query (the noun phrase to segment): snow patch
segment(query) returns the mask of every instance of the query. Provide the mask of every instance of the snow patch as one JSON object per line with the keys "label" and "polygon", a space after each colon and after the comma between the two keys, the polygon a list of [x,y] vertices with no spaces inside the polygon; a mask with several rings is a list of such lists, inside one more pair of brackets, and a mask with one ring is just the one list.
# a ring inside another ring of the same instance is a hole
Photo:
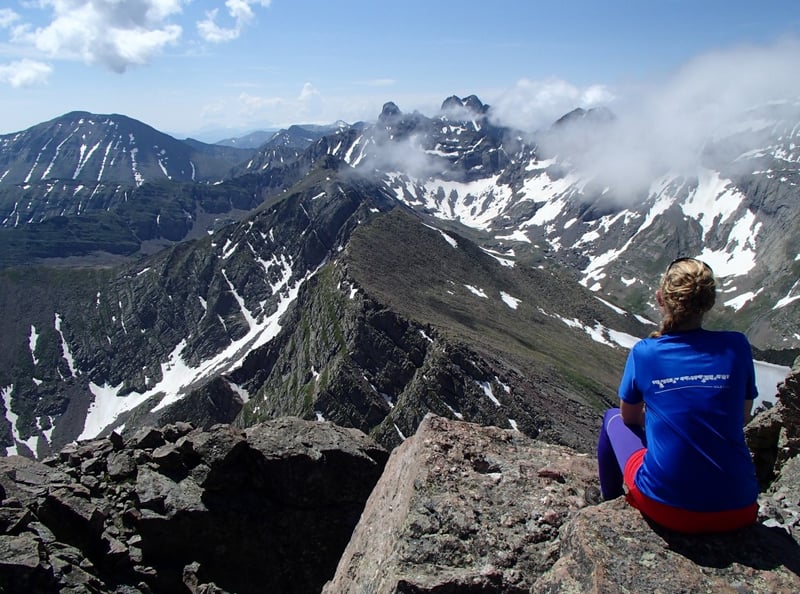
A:
{"label": "snow patch", "polygon": [[478,382],[479,385],[483,390],[485,394],[497,407],[501,407],[501,403],[495,396],[491,384],[488,382]]}
{"label": "snow patch", "polygon": [[55,313],[55,330],[59,335],[61,340],[62,352],[63,357],[67,363],[67,364],[72,376],[76,376],[78,373],[73,357],[68,344],[61,330],[62,319],[59,313]]}
{"label": "snow patch", "polygon": [[454,409],[454,408],[445,402],[445,406],[448,408],[455,418],[460,419],[458,420],[463,420],[464,418],[463,414]]}
{"label": "snow patch", "polygon": [[400,439],[404,441],[406,438],[406,437],[402,432],[396,423],[393,424],[393,425]]}
{"label": "snow patch", "polygon": [[800,280],[798,280],[789,291],[786,296],[782,298],[773,306],[773,310],[778,309],[784,307],[797,300],[800,299],[800,292],[797,291],[800,287]]}
{"label": "snow patch", "polygon": [[516,310],[521,302],[521,300],[501,291],[500,296],[501,294],[501,300],[508,305],[511,309]]}
{"label": "snow patch", "polygon": [[[166,362],[161,364],[162,379],[144,394],[133,392],[123,397],[115,396],[121,386],[113,387],[98,387],[98,391],[107,402],[99,403],[95,408],[82,434],[83,439],[95,438],[102,429],[114,423],[120,414],[137,406],[152,396],[161,395],[161,401],[153,410],[158,411],[180,400],[188,389],[201,378],[227,373],[240,366],[248,353],[267,343],[277,335],[281,328],[279,321],[296,297],[303,283],[316,274],[317,270],[307,272],[305,276],[297,281],[282,294],[275,312],[269,316],[256,321],[245,307],[243,313],[250,324],[249,332],[216,355],[202,362],[196,367],[191,367],[183,360],[181,353],[186,344],[185,340],[181,341],[169,355]],[[234,290],[234,295],[243,307],[242,299]]]}
{"label": "snow patch", "polygon": [[483,298],[487,298],[488,300],[488,295],[481,289],[468,285],[463,285],[472,293],[477,296]]}
{"label": "snow patch", "polygon": [[728,300],[724,302],[724,306],[730,307],[737,311],[750,301],[751,301],[759,294],[765,289],[763,287],[754,292],[750,291],[736,297]]}
{"label": "snow patch", "polygon": [[439,230],[438,230],[441,235],[445,240],[449,244],[454,248],[458,248],[458,244],[456,240],[452,237],[443,231]]}
{"label": "snow patch", "polygon": [[627,313],[625,310],[599,297],[595,296],[596,299],[617,313],[623,315]]}
{"label": "snow patch", "polygon": [[29,337],[29,347],[33,362],[34,366],[38,364],[38,360],[35,354],[37,344],[38,340],[38,334],[34,325],[31,325]]}

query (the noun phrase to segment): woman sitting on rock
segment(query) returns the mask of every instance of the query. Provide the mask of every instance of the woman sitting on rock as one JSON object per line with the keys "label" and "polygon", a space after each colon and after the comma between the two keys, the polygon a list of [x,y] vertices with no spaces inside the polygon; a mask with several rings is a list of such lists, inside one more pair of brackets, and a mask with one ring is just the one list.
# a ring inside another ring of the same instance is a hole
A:
{"label": "woman sitting on rock", "polygon": [[620,408],[609,410],[605,415],[598,445],[598,456],[601,490],[605,500],[623,495],[623,482],[627,489],[627,501],[659,525],[680,532],[713,532],[733,530],[755,522],[757,513],[758,482],[743,432],[756,394],[754,367],[750,346],[745,336],[737,332],[711,331],[701,328],[703,316],[715,303],[715,282],[711,268],[697,259],[681,258],[671,263],[663,277],[656,298],[663,315],[660,330],[640,341],[630,351],[619,388]]}

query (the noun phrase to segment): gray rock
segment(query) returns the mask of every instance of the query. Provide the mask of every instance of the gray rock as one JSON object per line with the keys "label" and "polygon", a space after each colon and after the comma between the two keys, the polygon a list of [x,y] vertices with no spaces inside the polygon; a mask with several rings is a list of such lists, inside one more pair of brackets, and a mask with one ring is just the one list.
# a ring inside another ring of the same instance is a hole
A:
{"label": "gray rock", "polygon": [[155,448],[152,453],[152,460],[160,469],[167,471],[176,471],[183,467],[181,452],[175,444],[171,443]]}
{"label": "gray rock", "polygon": [[191,479],[187,479],[177,482],[161,473],[152,469],[145,467],[139,470],[136,483],[136,493],[141,507],[147,508],[170,517],[182,512],[206,512],[207,508],[202,501],[202,489]]}
{"label": "gray rock", "polygon": [[562,529],[559,559],[548,572],[535,582],[530,592],[538,593],[673,592],[767,593],[800,591],[800,547],[779,528],[768,528],[760,524],[733,533],[706,535],[678,535],[651,525],[621,498],[582,510]]}
{"label": "gray rock", "polygon": [[165,441],[162,431],[153,427],[143,427],[136,432],[131,439],[132,447],[139,449],[152,449],[163,445]]}
{"label": "gray rock", "polygon": [[7,535],[0,535],[0,592],[42,592],[53,591],[55,580],[51,567],[41,564],[40,559],[43,547],[31,533],[25,533],[17,536]]}
{"label": "gray rock", "polygon": [[384,472],[370,498],[333,579],[323,590],[326,594],[365,592],[527,592],[534,580],[553,564],[559,527],[578,510],[599,498],[594,459],[564,447],[538,442],[514,431],[475,425],[427,415],[416,434],[393,452]]}
{"label": "gray rock", "polygon": [[129,451],[123,450],[124,451],[114,452],[109,455],[106,464],[109,478],[116,480],[123,479],[132,476],[136,473],[137,469],[136,463]]}

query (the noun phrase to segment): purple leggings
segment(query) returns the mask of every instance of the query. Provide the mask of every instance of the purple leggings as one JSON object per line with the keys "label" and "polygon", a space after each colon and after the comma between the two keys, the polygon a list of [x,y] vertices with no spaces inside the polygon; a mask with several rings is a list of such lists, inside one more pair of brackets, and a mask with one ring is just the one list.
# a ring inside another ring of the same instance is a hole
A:
{"label": "purple leggings", "polygon": [[624,494],[623,485],[623,472],[627,461],[634,452],[646,447],[646,439],[643,427],[627,425],[623,422],[619,408],[612,408],[605,413],[598,442],[597,450],[598,466],[601,494],[605,500],[613,499]]}

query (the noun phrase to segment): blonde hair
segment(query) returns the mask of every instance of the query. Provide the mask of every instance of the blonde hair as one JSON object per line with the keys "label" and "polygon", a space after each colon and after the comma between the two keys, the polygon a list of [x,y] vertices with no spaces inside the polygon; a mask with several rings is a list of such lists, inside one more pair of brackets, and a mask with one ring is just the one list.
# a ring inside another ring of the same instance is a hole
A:
{"label": "blonde hair", "polygon": [[651,336],[660,336],[675,329],[687,320],[698,320],[714,306],[716,295],[716,284],[712,269],[702,261],[691,258],[679,258],[671,263],[662,278],[659,289],[661,293],[664,314],[659,331],[653,332]]}

